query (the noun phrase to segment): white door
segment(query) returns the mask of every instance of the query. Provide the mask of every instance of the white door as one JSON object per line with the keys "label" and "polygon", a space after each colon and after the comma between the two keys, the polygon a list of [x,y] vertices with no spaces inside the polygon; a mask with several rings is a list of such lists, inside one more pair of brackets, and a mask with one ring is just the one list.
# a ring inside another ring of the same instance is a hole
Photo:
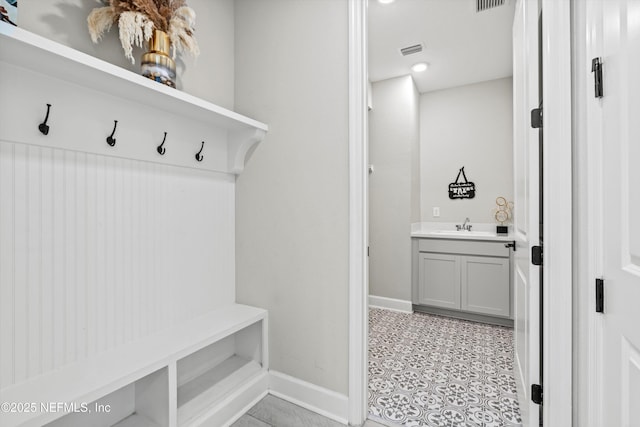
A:
{"label": "white door", "polygon": [[539,426],[539,407],[531,401],[531,384],[538,384],[540,376],[540,349],[539,344],[540,324],[539,309],[540,305],[539,292],[540,268],[531,264],[531,247],[539,245],[539,171],[538,139],[539,130],[530,128],[530,112],[539,106],[538,77],[538,1],[521,1],[517,3],[513,30],[514,78],[514,176],[515,180],[514,199],[514,230],[516,242],[514,277],[514,303],[515,371],[523,426]]}
{"label": "white door", "polygon": [[600,426],[640,427],[640,414],[638,410],[640,403],[640,0],[599,0],[588,10],[590,22],[598,22],[590,28],[596,32],[588,33],[588,52],[602,58],[604,75],[602,99],[594,98],[593,88],[587,98],[594,122],[589,124],[589,144],[600,153],[601,191],[596,191],[595,212],[601,212],[600,230],[601,242],[589,249],[595,251],[602,267],[601,275],[604,279],[604,313],[596,315],[596,323],[600,329],[593,353],[599,356],[599,390],[591,393],[601,393],[599,399],[592,399],[598,406]]}

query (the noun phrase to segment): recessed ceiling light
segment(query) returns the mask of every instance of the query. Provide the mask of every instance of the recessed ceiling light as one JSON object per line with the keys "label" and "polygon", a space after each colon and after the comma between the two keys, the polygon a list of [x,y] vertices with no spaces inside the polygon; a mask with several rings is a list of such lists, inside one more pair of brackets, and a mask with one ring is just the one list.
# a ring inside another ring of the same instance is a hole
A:
{"label": "recessed ceiling light", "polygon": [[395,1],[396,0],[378,0],[379,3],[384,4],[389,4]]}
{"label": "recessed ceiling light", "polygon": [[417,72],[421,72],[425,71],[428,67],[428,64],[423,62],[421,63],[417,63],[415,64],[411,67],[412,71]]}

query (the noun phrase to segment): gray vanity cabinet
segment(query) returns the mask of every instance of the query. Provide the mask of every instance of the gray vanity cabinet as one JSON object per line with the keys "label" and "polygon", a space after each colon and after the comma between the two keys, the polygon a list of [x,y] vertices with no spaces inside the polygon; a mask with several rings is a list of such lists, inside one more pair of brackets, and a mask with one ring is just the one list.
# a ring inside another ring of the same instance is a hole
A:
{"label": "gray vanity cabinet", "polygon": [[447,314],[472,320],[491,321],[499,319],[496,323],[507,324],[512,317],[511,300],[510,260],[511,254],[504,241],[480,241],[456,239],[443,239],[413,238],[413,285],[412,296],[414,309],[440,314]]}

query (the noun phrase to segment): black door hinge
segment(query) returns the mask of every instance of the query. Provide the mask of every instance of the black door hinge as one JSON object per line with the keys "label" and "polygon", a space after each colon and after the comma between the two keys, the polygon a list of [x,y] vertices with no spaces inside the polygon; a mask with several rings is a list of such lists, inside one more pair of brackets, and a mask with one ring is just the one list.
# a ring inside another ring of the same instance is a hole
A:
{"label": "black door hinge", "polygon": [[603,80],[602,65],[602,61],[600,57],[592,58],[592,73],[594,73],[594,77],[595,97],[598,98],[603,98]]}
{"label": "black door hinge", "polygon": [[367,257],[371,256],[370,255],[370,248],[368,245],[367,250]]}
{"label": "black door hinge", "polygon": [[531,249],[531,261],[533,265],[540,266],[543,264],[543,250],[541,246],[533,246]]}
{"label": "black door hinge", "polygon": [[596,300],[595,298],[596,306],[596,312],[599,313],[604,313],[604,279],[600,278],[596,278]]}
{"label": "black door hinge", "polygon": [[536,404],[541,405],[543,401],[543,390],[541,385],[537,384],[532,384],[531,387],[531,400]]}
{"label": "black door hinge", "polygon": [[531,110],[531,127],[535,129],[542,128],[543,126],[543,109],[541,108],[538,108]]}

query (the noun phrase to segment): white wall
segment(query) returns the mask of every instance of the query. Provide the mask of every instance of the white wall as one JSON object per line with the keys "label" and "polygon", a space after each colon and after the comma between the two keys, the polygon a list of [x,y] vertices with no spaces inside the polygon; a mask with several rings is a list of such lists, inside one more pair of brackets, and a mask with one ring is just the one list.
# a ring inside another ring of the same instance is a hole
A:
{"label": "white wall", "polygon": [[411,222],[419,222],[419,137],[419,96],[411,75],[373,83],[372,88],[373,108],[369,114],[369,160],[375,171],[369,175],[369,243],[370,247],[369,270],[369,294],[377,296],[399,299],[407,301],[411,300],[411,252],[410,229]]}
{"label": "white wall", "polygon": [[[513,201],[513,175],[512,138],[513,132],[512,77],[421,94],[421,138],[420,147],[421,169],[421,221],[448,222],[462,223],[467,216],[474,223],[495,223],[492,213],[497,195]],[[448,185],[455,180],[459,169],[464,166],[467,179],[476,185],[475,199],[449,200],[448,195]],[[440,207],[441,216],[437,219],[432,216],[432,207]]]}
{"label": "white wall", "polygon": [[[189,4],[197,13],[196,28],[196,35],[201,51],[200,57],[196,60],[187,55],[176,59],[178,74],[178,88],[229,109],[233,109],[234,63],[234,33],[233,0],[190,0]],[[93,8],[102,5],[97,1],[73,0],[51,0],[45,1],[25,0],[19,2],[18,15],[18,25],[25,29],[137,73],[141,72],[139,59],[145,50],[136,48],[133,53],[137,63],[133,66],[124,56],[118,37],[118,29],[115,25],[98,44],[92,44],[87,27],[87,17]]]}
{"label": "white wall", "polygon": [[269,312],[269,336],[270,368],[343,394],[348,392],[348,72],[348,3],[341,0],[236,0],[236,85],[235,98],[237,111],[269,124],[270,128],[265,140],[253,153],[242,175],[237,178],[236,198],[237,302],[267,308]]}

